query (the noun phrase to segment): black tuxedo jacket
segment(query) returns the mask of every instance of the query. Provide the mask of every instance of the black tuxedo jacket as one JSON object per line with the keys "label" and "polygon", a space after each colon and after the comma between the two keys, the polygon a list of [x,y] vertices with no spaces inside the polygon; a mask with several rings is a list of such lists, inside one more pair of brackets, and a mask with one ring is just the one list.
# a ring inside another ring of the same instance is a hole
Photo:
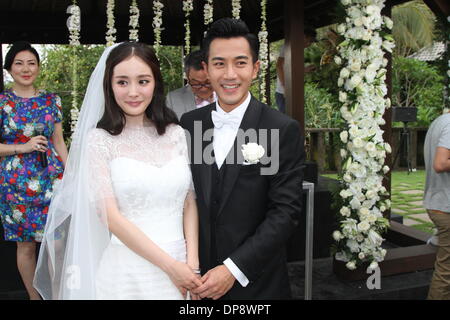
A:
{"label": "black tuxedo jacket", "polygon": [[[241,165],[243,163],[223,164],[226,168],[218,212],[214,223],[211,223],[211,195],[212,167],[217,164],[206,164],[203,158],[198,164],[199,155],[194,155],[196,149],[203,151],[206,147],[212,148],[212,140],[204,141],[198,129],[199,122],[202,127],[201,133],[214,128],[210,113],[215,109],[215,103],[186,113],[181,117],[181,126],[189,132],[191,166],[199,213],[199,254],[202,273],[222,263],[225,259],[230,258],[251,282],[244,288],[236,281],[233,287],[223,298],[228,299],[290,299],[290,290],[287,271],[285,246],[289,237],[298,223],[302,206],[302,168],[304,160],[303,138],[300,132],[298,122],[283,114],[268,107],[252,97],[240,126],[244,131],[248,129],[269,129],[279,129],[279,144],[273,143],[265,147],[266,151],[270,156],[275,148],[279,148],[279,171],[272,175],[261,175],[261,168],[270,164]],[[211,261],[211,232],[215,233],[217,261]],[[230,152],[242,152],[235,139],[234,146]],[[261,141],[246,141],[259,143]],[[193,125],[197,121],[197,128]],[[267,141],[271,142],[270,135]]]}

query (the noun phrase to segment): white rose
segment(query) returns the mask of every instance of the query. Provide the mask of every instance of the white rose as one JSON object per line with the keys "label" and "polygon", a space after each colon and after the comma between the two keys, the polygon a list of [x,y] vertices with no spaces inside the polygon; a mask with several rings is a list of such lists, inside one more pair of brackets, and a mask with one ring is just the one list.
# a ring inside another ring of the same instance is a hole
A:
{"label": "white rose", "polygon": [[333,233],[333,237],[335,241],[338,241],[343,238],[343,236],[340,231],[334,231]]}
{"label": "white rose", "polygon": [[353,179],[350,174],[346,173],[343,177],[344,181],[348,182],[349,184]]}
{"label": "white rose", "polygon": [[353,198],[350,202],[350,204],[353,210],[354,208],[355,210],[360,208],[361,207],[361,203],[360,202],[357,198]]}
{"label": "white rose", "polygon": [[368,234],[368,238],[370,242],[376,245],[380,245],[382,243],[383,239],[376,231],[372,230],[370,230]]}
{"label": "white rose", "polygon": [[364,145],[364,141],[359,137],[358,137],[353,140],[353,144],[355,148],[362,148]]}
{"label": "white rose", "polygon": [[381,212],[385,212],[386,211],[386,207],[382,205],[381,207],[380,205],[380,210]]}
{"label": "white rose", "polygon": [[346,32],[346,28],[345,24],[341,23],[343,24],[339,24],[337,27],[337,32],[340,34],[344,34]]}
{"label": "white rose", "polygon": [[334,58],[334,62],[338,65],[340,65],[342,63],[342,59],[338,56],[336,55]]}
{"label": "white rose", "polygon": [[366,193],[367,200],[368,199],[372,199],[377,196],[377,193],[373,190],[368,190]]}
{"label": "white rose", "polygon": [[376,145],[372,142],[368,142],[365,147],[365,148],[368,152],[372,152],[376,151]]}
{"label": "white rose", "polygon": [[340,152],[341,158],[345,158],[347,155],[347,150],[343,149],[340,149]]}
{"label": "white rose", "polygon": [[359,234],[356,236],[356,240],[359,242],[363,242],[365,238],[364,237],[363,235]]}
{"label": "white rose", "polygon": [[359,209],[359,211],[360,215],[365,216],[367,216],[370,212],[368,208],[367,207],[363,207]]}
{"label": "white rose", "polygon": [[344,206],[344,208],[343,206],[340,210],[340,212],[342,216],[346,216],[349,217],[351,213],[350,209],[349,208]]}
{"label": "white rose", "polygon": [[375,261],[373,261],[368,268],[371,270],[374,270],[378,268],[378,263]]}
{"label": "white rose", "polygon": [[361,61],[359,59],[353,58],[350,62],[350,70],[354,72],[357,72],[361,70]]}
{"label": "white rose", "polygon": [[384,22],[386,25],[388,29],[392,29],[393,27],[393,23],[392,19],[388,18],[390,17],[384,16],[383,15]]}
{"label": "white rose", "polygon": [[349,261],[346,265],[346,267],[350,270],[354,270],[356,269],[356,265],[354,261]]}
{"label": "white rose", "polygon": [[358,257],[361,261],[362,260],[365,258],[365,254],[362,252],[361,251],[358,255]]}
{"label": "white rose", "polygon": [[344,69],[341,69],[340,73],[340,77],[344,79],[349,77],[350,73],[348,69],[346,68],[342,68]]}
{"label": "white rose", "polygon": [[359,17],[355,19],[354,22],[355,26],[359,27],[363,25],[363,21],[362,17]]}
{"label": "white rose", "polygon": [[362,79],[358,74],[354,75],[350,80],[350,85],[354,88],[356,87],[361,83]]}
{"label": "white rose", "polygon": [[349,129],[349,133],[352,138],[358,137],[360,135],[360,131],[357,126],[353,126]]}
{"label": "white rose", "polygon": [[348,132],[346,131],[342,131],[340,134],[340,138],[343,143],[347,143],[348,139]]}
{"label": "white rose", "polygon": [[383,168],[384,175],[385,174],[387,173],[391,170],[390,169],[386,164]]}
{"label": "white rose", "polygon": [[376,215],[370,214],[367,216],[367,220],[368,222],[373,224],[374,223],[378,220],[377,219]]}
{"label": "white rose", "polygon": [[370,225],[367,221],[363,221],[358,224],[358,230],[362,232],[365,232],[369,230],[370,229]]}
{"label": "white rose", "polygon": [[390,147],[389,143],[385,143],[384,146],[387,153],[391,153],[392,152],[391,145]]}
{"label": "white rose", "polygon": [[350,250],[350,251],[354,253],[359,252],[359,245],[357,241],[350,239],[348,241],[347,239],[346,245]]}
{"label": "white rose", "polygon": [[347,101],[347,93],[345,92],[339,91],[339,101],[343,103]]}
{"label": "white rose", "polygon": [[351,196],[351,193],[347,190],[341,190],[340,192],[340,196],[345,199],[350,196]]}
{"label": "white rose", "polygon": [[260,158],[264,155],[265,151],[264,148],[256,143],[248,143],[243,145],[242,146],[242,150],[243,156],[246,162],[250,164],[255,164],[259,162]]}

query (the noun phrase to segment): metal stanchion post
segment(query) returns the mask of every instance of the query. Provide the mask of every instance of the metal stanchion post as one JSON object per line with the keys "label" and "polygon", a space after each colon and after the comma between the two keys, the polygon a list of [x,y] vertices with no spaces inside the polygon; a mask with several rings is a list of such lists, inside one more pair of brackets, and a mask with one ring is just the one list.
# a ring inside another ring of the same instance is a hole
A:
{"label": "metal stanchion post", "polygon": [[305,260],[305,300],[312,300],[312,278],[313,256],[313,237],[314,215],[314,183],[303,181],[303,190],[307,190],[306,217],[306,237]]}

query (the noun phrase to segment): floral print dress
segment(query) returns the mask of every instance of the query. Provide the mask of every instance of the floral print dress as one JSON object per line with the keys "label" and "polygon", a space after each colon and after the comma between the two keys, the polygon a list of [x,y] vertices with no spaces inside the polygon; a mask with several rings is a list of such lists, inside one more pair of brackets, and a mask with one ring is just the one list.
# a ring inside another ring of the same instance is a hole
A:
{"label": "floral print dress", "polygon": [[54,124],[62,121],[61,100],[56,94],[46,92],[41,90],[37,96],[29,98],[21,98],[11,91],[0,92],[0,144],[23,144],[27,142],[34,136],[40,135],[35,130],[36,123],[42,123],[45,127],[43,134],[48,139],[48,148],[46,152],[48,164],[44,169],[40,163],[41,152],[36,151],[22,154],[0,157],[0,216],[4,231],[5,240],[22,242],[41,241],[45,227],[48,209],[55,185],[62,179],[63,168],[62,159],[57,154],[51,137],[54,131]]}

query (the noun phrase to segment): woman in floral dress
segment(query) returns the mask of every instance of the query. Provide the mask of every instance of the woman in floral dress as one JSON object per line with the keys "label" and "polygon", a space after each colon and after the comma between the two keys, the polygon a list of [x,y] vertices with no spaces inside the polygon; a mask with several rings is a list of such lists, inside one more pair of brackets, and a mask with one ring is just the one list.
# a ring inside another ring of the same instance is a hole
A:
{"label": "woman in floral dress", "polygon": [[[28,293],[31,299],[40,299],[39,295],[32,285],[36,262],[36,243],[41,241],[45,226],[48,209],[54,188],[61,179],[68,152],[63,139],[62,128],[62,118],[60,98],[55,94],[35,89],[33,84],[39,72],[39,57],[37,52],[28,42],[16,42],[6,55],[4,68],[10,73],[14,81],[12,88],[0,94],[0,215],[6,241],[17,241],[17,262],[19,271]],[[45,155],[47,159],[48,165],[42,164],[40,159]]]}

